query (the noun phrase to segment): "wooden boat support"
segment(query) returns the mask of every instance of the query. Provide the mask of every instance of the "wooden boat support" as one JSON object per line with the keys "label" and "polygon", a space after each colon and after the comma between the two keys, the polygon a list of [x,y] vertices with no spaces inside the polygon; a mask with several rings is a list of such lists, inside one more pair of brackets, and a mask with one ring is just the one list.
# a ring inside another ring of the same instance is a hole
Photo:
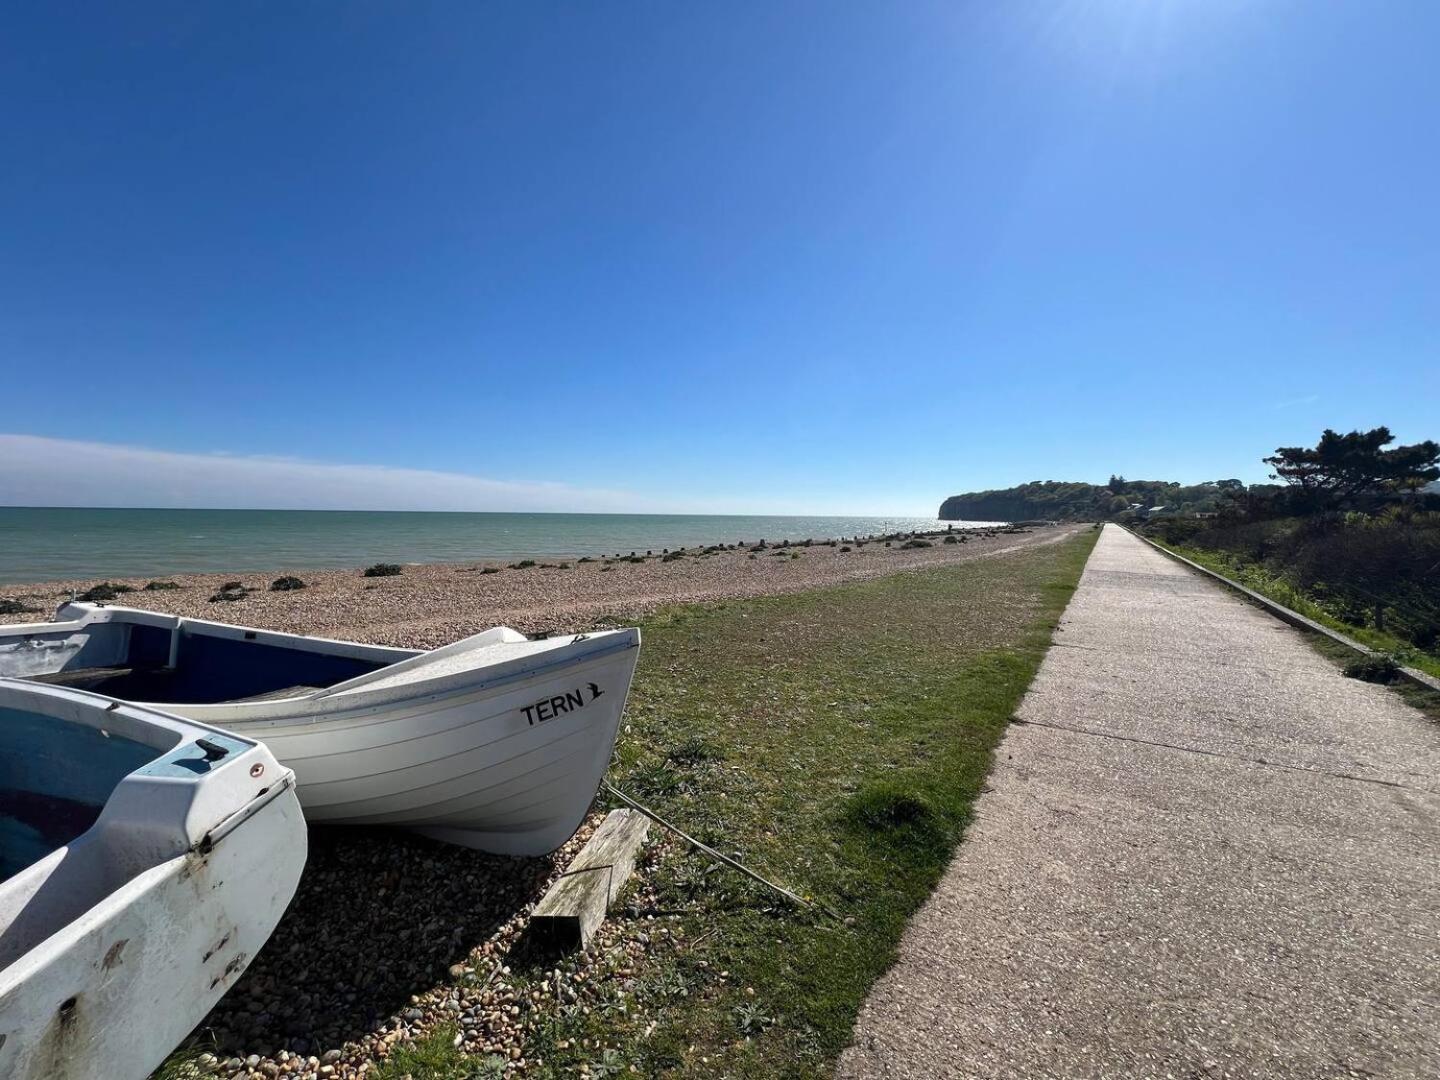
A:
{"label": "wooden boat support", "polygon": [[611,811],[565,872],[536,907],[531,917],[530,933],[539,944],[565,949],[583,948],[588,944],[633,872],[637,856],[648,832],[649,819],[634,809],[619,809]]}

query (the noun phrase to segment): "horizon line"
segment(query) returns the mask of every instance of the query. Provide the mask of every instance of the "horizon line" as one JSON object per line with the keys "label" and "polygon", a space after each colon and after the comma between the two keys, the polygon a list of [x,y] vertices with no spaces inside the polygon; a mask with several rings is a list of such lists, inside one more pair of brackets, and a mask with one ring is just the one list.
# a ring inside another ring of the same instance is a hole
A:
{"label": "horizon line", "polygon": [[933,515],[908,513],[821,513],[807,512],[785,513],[762,512],[698,513],[639,511],[491,510],[333,508],[310,508],[258,506],[215,507],[193,506],[136,506],[72,504],[16,504],[0,502],[0,510],[85,510],[211,512],[264,512],[332,514],[351,513],[374,514],[444,514],[477,515],[569,516],[693,517],[844,518],[913,518],[925,520],[942,520]]}

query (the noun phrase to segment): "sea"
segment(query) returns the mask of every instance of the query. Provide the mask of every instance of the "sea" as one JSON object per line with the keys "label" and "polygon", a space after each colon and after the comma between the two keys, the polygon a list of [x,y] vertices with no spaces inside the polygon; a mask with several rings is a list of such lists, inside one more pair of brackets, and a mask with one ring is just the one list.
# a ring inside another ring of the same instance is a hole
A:
{"label": "sea", "polygon": [[924,517],[592,514],[0,507],[0,584],[48,580],[351,567],[379,562],[416,563],[547,557],[601,556],[724,543],[840,538],[990,524],[940,521]]}

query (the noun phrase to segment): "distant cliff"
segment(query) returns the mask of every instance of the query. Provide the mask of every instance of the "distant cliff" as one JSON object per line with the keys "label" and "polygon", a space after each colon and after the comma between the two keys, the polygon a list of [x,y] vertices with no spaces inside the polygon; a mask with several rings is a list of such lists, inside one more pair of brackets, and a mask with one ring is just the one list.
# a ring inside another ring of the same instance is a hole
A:
{"label": "distant cliff", "polygon": [[954,495],[944,500],[938,513],[942,520],[1015,521],[1038,519],[1055,520],[1103,520],[1123,514],[1136,505],[1146,508],[1164,506],[1173,510],[1200,511],[1215,509],[1225,491],[1244,488],[1239,480],[1226,480],[1188,486],[1166,481],[1129,480],[1113,476],[1107,485],[1098,485],[1080,482],[1036,481],[1010,488]]}

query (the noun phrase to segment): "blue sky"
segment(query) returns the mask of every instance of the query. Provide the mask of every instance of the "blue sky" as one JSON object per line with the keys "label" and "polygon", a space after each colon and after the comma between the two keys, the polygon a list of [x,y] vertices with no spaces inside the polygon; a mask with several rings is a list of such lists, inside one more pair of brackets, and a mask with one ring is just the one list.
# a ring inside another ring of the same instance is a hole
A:
{"label": "blue sky", "polygon": [[1388,424],[1404,441],[1440,436],[1440,63],[1440,4],[1186,0],[858,4],[822,3],[629,4],[409,3],[30,5],[10,10],[0,48],[0,398],[4,404],[0,502],[95,502],[183,502],[328,505],[337,466],[424,505],[433,482],[436,507],[930,513],[947,493],[1037,479],[1264,477],[1263,453],[1337,429]]}

